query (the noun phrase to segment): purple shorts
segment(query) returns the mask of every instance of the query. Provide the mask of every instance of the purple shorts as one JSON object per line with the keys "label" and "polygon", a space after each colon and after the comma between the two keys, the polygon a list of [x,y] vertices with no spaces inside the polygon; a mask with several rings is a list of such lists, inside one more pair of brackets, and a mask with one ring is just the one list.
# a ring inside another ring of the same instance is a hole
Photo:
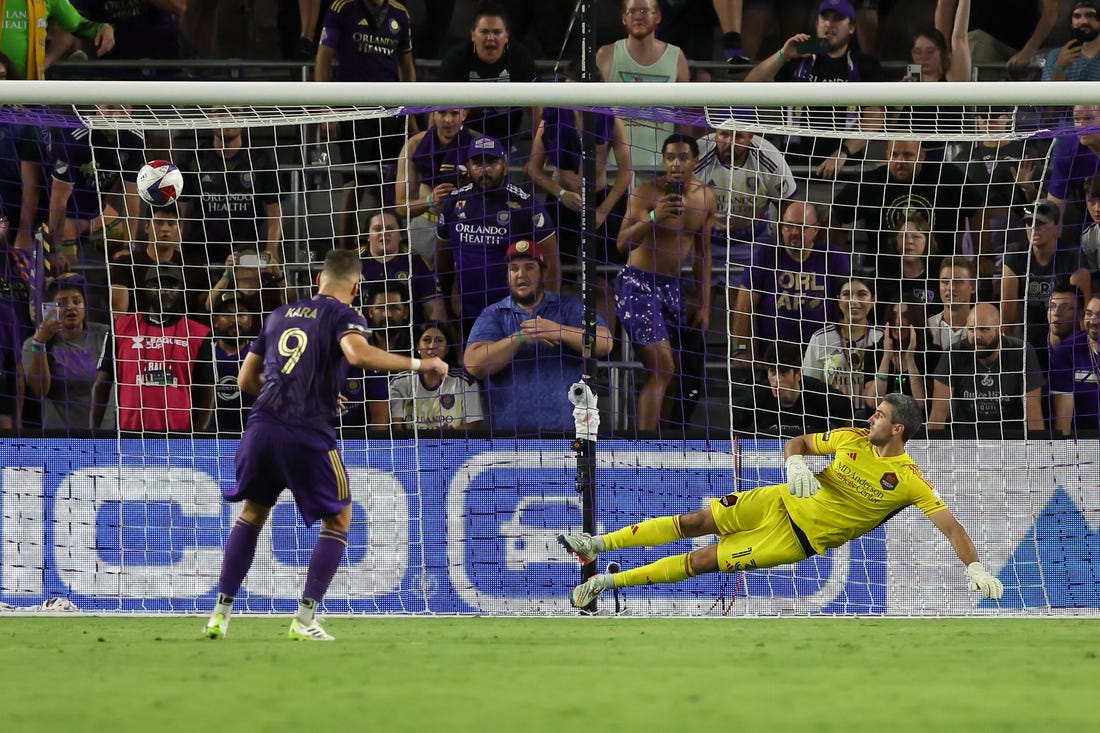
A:
{"label": "purple shorts", "polygon": [[624,329],[635,346],[644,346],[663,341],[670,341],[669,328],[680,329],[688,320],[679,278],[647,272],[627,265],[616,277],[614,287],[616,310]]}
{"label": "purple shorts", "polygon": [[350,503],[349,479],[334,438],[302,428],[294,429],[277,423],[250,420],[236,453],[236,487],[223,495],[230,502],[250,500],[263,506],[273,507],[284,488],[289,488],[308,527],[318,519],[338,514]]}

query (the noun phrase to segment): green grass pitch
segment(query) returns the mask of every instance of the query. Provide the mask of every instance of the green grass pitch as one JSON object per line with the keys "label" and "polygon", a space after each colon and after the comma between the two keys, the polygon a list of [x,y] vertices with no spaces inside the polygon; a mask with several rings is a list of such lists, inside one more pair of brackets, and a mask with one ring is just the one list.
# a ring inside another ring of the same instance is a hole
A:
{"label": "green grass pitch", "polygon": [[286,618],[237,616],[226,640],[217,642],[198,637],[204,618],[69,617],[0,617],[0,708],[4,731],[265,731],[312,730],[415,731],[602,732],[609,731],[877,731],[883,733],[962,731],[1096,731],[1100,672],[1100,619],[660,619],[626,618],[531,619],[509,618],[329,618],[326,624],[336,643],[289,642]]}

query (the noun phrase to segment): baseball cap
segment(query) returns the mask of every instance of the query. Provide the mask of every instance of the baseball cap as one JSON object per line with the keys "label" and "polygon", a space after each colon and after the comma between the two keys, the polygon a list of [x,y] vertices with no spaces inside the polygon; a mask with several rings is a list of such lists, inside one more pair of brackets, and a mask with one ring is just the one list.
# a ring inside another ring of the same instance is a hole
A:
{"label": "baseball cap", "polygon": [[1024,215],[1025,221],[1041,224],[1058,224],[1060,221],[1060,211],[1057,205],[1050,201],[1042,200],[1027,208]]}
{"label": "baseball cap", "polygon": [[855,11],[851,3],[846,0],[822,0],[819,6],[818,13],[820,15],[828,11],[836,12],[844,17],[854,21],[856,17]]}
{"label": "baseball cap", "polygon": [[1100,0],[1077,0],[1072,4],[1071,11],[1071,15],[1074,10],[1082,8],[1090,8],[1100,13]]}
{"label": "baseball cap", "polygon": [[499,141],[494,138],[488,137],[481,137],[473,140],[470,144],[468,149],[467,160],[479,157],[493,157],[503,159],[507,159],[507,154],[503,145]]}
{"label": "baseball cap", "polygon": [[521,239],[511,244],[508,249],[506,255],[506,260],[509,261],[516,258],[530,258],[541,261],[542,255],[537,243],[526,239]]}
{"label": "baseball cap", "polygon": [[212,306],[212,312],[217,313],[224,312],[231,306],[236,306],[238,311],[244,310],[244,299],[234,291],[222,291],[217,296]]}
{"label": "baseball cap", "polygon": [[147,284],[154,284],[158,283],[163,284],[169,281],[174,281],[182,285],[186,282],[183,269],[180,265],[170,263],[166,263],[158,266],[151,267],[147,270],[144,282]]}

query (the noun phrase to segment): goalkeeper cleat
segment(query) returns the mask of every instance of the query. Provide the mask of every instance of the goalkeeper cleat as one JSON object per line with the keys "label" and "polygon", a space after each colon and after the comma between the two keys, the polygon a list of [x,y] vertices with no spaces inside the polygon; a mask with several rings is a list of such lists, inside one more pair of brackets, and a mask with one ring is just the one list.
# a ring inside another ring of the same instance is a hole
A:
{"label": "goalkeeper cleat", "polygon": [[586,564],[595,560],[601,550],[597,547],[596,540],[593,536],[585,533],[573,535],[560,534],[556,537],[561,546],[576,557],[582,564]]}
{"label": "goalkeeper cleat", "polygon": [[587,607],[600,596],[605,589],[598,576],[593,576],[583,583],[576,586],[573,590],[571,596],[571,603],[573,607],[582,609]]}
{"label": "goalkeeper cleat", "polygon": [[298,641],[302,640],[315,641],[333,641],[336,639],[326,632],[316,620],[308,624],[304,624],[295,617],[292,622],[287,635],[289,639]]}
{"label": "goalkeeper cleat", "polygon": [[229,621],[229,617],[222,613],[218,613],[211,616],[204,629],[204,635],[211,639],[224,639],[227,635]]}

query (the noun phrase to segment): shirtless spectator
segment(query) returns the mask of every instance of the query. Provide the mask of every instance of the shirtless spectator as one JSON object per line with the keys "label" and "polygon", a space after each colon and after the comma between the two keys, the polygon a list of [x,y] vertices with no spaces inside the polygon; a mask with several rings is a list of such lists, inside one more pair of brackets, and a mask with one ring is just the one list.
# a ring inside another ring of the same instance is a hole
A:
{"label": "shirtless spectator", "polygon": [[696,139],[674,133],[662,145],[665,174],[638,186],[631,195],[617,243],[620,252],[630,251],[627,264],[615,280],[615,296],[618,315],[649,376],[638,397],[637,430],[656,430],[661,414],[665,395],[674,374],[678,373],[677,359],[673,352],[672,340],[687,323],[687,305],[682,291],[680,271],[690,255],[694,255],[692,266],[699,306],[692,319],[692,325],[704,331],[708,328],[711,294],[711,256],[709,243],[717,212],[716,194],[693,174],[699,153]]}

